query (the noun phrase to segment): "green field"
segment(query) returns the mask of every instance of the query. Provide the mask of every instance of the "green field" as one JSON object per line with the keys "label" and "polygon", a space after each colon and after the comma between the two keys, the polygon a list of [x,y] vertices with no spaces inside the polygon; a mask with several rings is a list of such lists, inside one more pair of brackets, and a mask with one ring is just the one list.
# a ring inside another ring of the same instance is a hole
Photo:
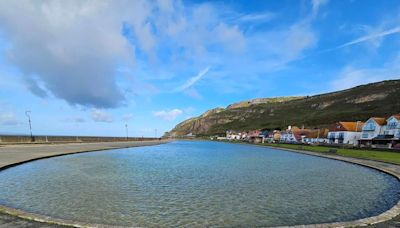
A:
{"label": "green field", "polygon": [[337,151],[333,154],[349,157],[359,158],[371,160],[387,162],[396,164],[400,165],[400,152],[393,152],[373,150],[349,149],[337,148],[333,147],[317,146],[302,145],[284,144],[258,144],[261,145],[282,148],[310,151],[314,152],[323,153],[329,153],[329,150],[335,150]]}

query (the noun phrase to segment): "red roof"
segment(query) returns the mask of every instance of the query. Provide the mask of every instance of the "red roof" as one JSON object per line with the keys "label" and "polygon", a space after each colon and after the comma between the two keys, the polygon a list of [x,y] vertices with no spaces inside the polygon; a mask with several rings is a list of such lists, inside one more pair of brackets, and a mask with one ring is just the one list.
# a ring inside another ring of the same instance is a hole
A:
{"label": "red roof", "polygon": [[381,126],[386,124],[386,119],[381,117],[372,117],[372,118],[377,124],[381,125]]}

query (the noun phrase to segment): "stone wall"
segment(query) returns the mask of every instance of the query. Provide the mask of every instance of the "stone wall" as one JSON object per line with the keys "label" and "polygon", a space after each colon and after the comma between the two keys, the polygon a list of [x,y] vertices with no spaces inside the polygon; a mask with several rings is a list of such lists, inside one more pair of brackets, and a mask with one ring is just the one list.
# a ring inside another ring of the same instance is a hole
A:
{"label": "stone wall", "polygon": [[0,135],[0,143],[29,143],[33,142],[38,143],[51,143],[74,142],[110,142],[129,141],[133,141],[154,140],[158,140],[158,138],[131,137],[128,138],[124,137],[110,137],[88,136],[34,136],[31,138],[30,136],[12,135]]}

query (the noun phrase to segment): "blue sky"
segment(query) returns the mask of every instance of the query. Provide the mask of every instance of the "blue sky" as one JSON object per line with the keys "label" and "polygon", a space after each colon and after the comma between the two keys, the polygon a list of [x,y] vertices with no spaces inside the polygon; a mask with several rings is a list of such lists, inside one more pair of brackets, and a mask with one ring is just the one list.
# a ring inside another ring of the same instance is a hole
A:
{"label": "blue sky", "polygon": [[124,136],[127,123],[130,136],[154,136],[156,128],[159,136],[183,120],[200,114],[209,109],[252,98],[298,95],[309,95],[344,89],[361,84],[388,79],[400,79],[400,2],[396,0],[354,0],[332,1],[327,0],[271,1],[180,1],[176,0],[142,1],[0,1],[0,134],[28,134],[26,110],[31,111],[34,134],[49,135],[101,135]]}

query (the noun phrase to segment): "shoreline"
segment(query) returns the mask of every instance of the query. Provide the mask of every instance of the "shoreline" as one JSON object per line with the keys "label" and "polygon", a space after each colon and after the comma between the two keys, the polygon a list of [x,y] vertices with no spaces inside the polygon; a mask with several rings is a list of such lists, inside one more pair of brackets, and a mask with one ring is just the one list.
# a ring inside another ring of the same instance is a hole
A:
{"label": "shoreline", "polygon": [[[395,177],[400,183],[400,166],[398,165],[383,162],[347,157],[337,155],[306,151],[293,149],[281,148],[260,144],[256,144],[238,143],[246,145],[262,147],[280,150],[314,156],[341,161],[374,169]],[[0,205],[0,213],[6,214],[29,222],[39,222],[59,226],[82,227],[115,227],[115,226],[103,224],[91,224],[77,221],[65,220],[27,212],[22,210]],[[69,151],[62,153],[53,152],[53,154],[38,157],[31,159],[26,159],[18,162],[5,165],[0,164],[0,171],[18,165],[36,160],[71,154],[91,152],[102,150],[116,149],[140,146],[148,146],[161,144],[170,142],[173,140],[163,140],[159,141],[151,141],[115,143],[95,143],[96,147],[89,150],[87,147],[81,148],[85,150]],[[391,220],[400,214],[400,200],[398,203],[388,210],[378,215],[352,221],[348,221],[329,223],[313,224],[289,226],[284,227],[301,227],[305,228],[328,227],[352,227],[365,226],[377,224]],[[17,145],[15,146],[9,146],[8,149],[15,147],[21,147],[25,149],[31,147],[35,147],[34,145],[30,146]],[[4,155],[2,152],[6,147],[0,147],[0,161]],[[70,143],[69,146],[82,146],[82,143],[71,145]],[[57,144],[55,147],[60,147],[67,146]],[[51,145],[35,146],[38,147],[47,147]],[[224,143],[231,143],[229,142],[221,142]],[[89,143],[93,146],[95,144]]]}

